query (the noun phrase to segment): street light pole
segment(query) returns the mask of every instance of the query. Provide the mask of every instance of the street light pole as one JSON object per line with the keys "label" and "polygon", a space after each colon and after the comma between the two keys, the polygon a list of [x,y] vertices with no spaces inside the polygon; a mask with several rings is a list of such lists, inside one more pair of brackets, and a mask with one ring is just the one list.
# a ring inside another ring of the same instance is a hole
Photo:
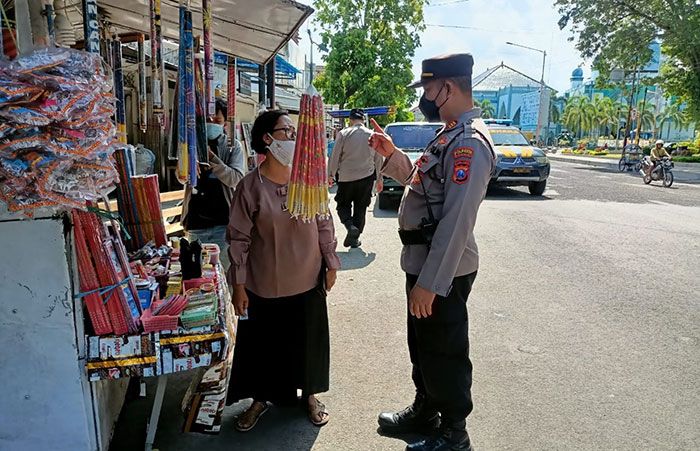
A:
{"label": "street light pole", "polygon": [[312,84],[314,76],[313,50],[314,44],[312,37],[311,29],[307,29],[308,35],[309,35],[310,45],[310,67],[309,84]]}
{"label": "street light pole", "polygon": [[[544,102],[544,95],[546,87],[544,82],[545,68],[546,56],[547,54],[545,50],[534,48],[519,44],[507,41],[506,44],[517,47],[523,48],[534,51],[539,52],[543,54],[542,68],[540,84],[540,102],[538,114],[536,130],[535,135],[536,139],[539,139],[542,126],[542,110]],[[549,105],[547,105],[546,110],[547,120],[545,140],[548,133],[549,123]]]}

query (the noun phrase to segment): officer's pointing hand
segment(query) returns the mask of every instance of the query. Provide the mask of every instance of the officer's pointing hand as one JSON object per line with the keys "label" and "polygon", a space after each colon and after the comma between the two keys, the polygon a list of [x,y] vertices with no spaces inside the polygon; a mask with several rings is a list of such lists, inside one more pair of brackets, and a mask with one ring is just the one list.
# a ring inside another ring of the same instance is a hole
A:
{"label": "officer's pointing hand", "polygon": [[409,297],[409,310],[412,315],[419,319],[428,317],[432,315],[432,305],[435,298],[435,294],[423,288],[416,284],[411,291]]}
{"label": "officer's pointing hand", "polygon": [[390,157],[397,148],[394,144],[390,136],[386,134],[382,128],[378,125],[374,118],[370,119],[374,132],[369,139],[369,146],[381,155],[386,158]]}

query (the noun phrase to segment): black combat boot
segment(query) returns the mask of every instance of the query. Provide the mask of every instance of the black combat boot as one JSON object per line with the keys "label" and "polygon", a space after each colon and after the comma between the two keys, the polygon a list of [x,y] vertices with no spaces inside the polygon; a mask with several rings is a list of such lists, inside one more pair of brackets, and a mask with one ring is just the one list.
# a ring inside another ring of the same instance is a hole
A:
{"label": "black combat boot", "polygon": [[425,395],[417,394],[413,404],[398,412],[384,412],[379,415],[378,421],[381,431],[388,434],[419,433],[431,434],[436,430],[439,425],[440,421],[439,413],[426,405],[426,399]]}
{"label": "black combat boot", "polygon": [[473,451],[471,445],[469,436],[466,429],[466,420],[454,422],[450,421],[443,422],[437,435],[429,439],[412,444],[407,445],[406,451]]}
{"label": "black combat boot", "polygon": [[344,241],[343,244],[344,247],[359,247],[359,242],[358,238],[359,238],[361,232],[357,227],[353,225],[352,220],[347,220],[344,224],[348,232]]}

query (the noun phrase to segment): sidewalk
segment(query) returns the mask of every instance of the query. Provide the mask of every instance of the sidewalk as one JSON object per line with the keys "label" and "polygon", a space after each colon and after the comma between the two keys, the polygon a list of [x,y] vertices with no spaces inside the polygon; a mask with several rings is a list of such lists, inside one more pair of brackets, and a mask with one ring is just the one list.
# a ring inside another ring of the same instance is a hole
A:
{"label": "sidewalk", "polygon": [[[612,169],[618,171],[618,159],[605,158],[601,157],[583,156],[555,153],[547,153],[548,159],[556,161],[560,161],[583,164]],[[674,163],[674,172],[682,176],[683,181],[693,181],[700,182],[700,164],[696,163]]]}

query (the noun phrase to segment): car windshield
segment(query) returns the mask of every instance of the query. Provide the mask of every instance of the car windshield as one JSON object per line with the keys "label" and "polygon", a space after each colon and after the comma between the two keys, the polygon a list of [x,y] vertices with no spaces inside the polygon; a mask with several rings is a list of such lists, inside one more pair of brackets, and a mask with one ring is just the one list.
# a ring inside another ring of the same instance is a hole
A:
{"label": "car windshield", "polygon": [[530,144],[526,138],[522,134],[519,130],[513,129],[490,129],[490,133],[495,146],[529,146]]}
{"label": "car windshield", "polygon": [[386,127],[385,131],[392,139],[397,147],[404,149],[424,149],[435,137],[437,131],[443,126],[440,124],[408,124],[404,125],[390,125]]}

